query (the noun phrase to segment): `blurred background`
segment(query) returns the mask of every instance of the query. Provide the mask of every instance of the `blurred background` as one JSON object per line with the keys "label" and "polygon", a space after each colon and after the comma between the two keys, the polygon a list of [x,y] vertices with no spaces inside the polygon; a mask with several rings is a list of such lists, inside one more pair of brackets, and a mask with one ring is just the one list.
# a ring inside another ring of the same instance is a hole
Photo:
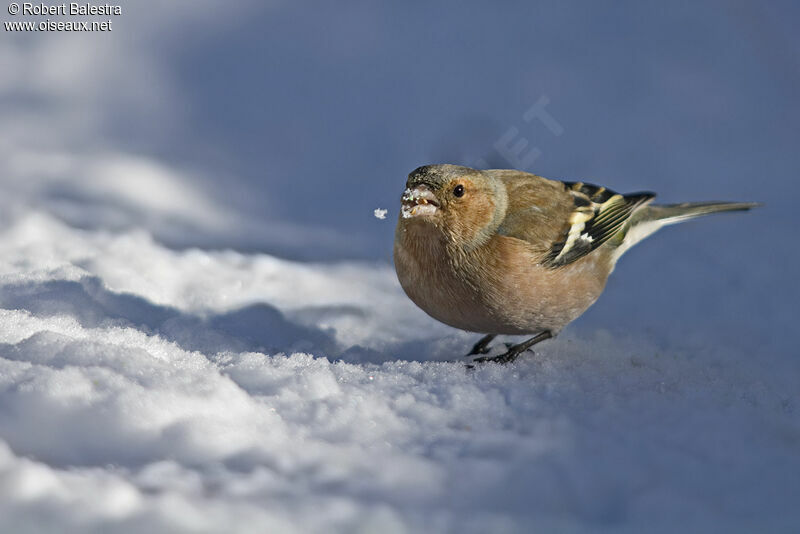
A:
{"label": "blurred background", "polygon": [[[361,260],[390,263],[394,224],[406,174],[419,165],[444,162],[486,167],[516,167],[548,177],[595,182],[619,191],[654,190],[661,201],[720,200],[764,201],[765,207],[752,213],[720,217],[665,230],[621,261],[604,297],[579,322],[620,332],[633,329],[664,337],[680,332],[690,344],[722,339],[745,350],[784,354],[794,351],[798,253],[794,191],[800,158],[800,39],[795,28],[800,9],[794,2],[560,2],[320,3],[193,1],[122,1],[123,15],[94,17],[112,20],[112,32],[1,32],[0,41],[0,223],[40,210],[78,227],[113,231],[141,229],[168,246],[261,252],[302,261]],[[70,20],[64,17],[12,17],[4,13],[3,20]],[[389,209],[386,221],[373,217],[375,207]]]}

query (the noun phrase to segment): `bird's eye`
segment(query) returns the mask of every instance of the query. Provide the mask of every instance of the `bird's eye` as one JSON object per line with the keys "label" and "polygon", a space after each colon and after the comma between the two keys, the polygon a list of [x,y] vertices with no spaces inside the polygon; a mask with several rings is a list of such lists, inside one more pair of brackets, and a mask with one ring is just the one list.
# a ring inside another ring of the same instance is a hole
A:
{"label": "bird's eye", "polygon": [[462,197],[464,194],[465,190],[463,185],[459,184],[453,189],[453,192],[454,196],[458,197]]}

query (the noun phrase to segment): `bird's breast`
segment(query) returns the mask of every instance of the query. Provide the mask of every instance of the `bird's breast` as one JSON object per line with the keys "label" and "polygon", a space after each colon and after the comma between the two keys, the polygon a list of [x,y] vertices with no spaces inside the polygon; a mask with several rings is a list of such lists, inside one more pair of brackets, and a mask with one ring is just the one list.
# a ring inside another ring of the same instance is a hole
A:
{"label": "bird's breast", "polygon": [[466,251],[449,244],[446,239],[435,239],[413,230],[398,228],[394,251],[395,266],[400,284],[410,299],[433,318],[456,328],[483,333],[510,334],[528,334],[547,329],[557,331],[586,310],[601,293],[608,273],[595,261],[576,262],[571,269],[552,270],[542,267],[526,242],[497,235],[477,249]]}

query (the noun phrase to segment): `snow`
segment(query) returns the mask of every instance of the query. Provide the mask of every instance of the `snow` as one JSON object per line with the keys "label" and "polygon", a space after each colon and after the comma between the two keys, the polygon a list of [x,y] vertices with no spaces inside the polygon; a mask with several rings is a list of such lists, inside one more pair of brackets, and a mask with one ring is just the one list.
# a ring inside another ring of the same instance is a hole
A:
{"label": "snow", "polygon": [[579,532],[601,527],[624,531],[671,531],[689,525],[779,531],[793,524],[799,485],[796,368],[768,369],[730,347],[657,348],[644,336],[620,338],[603,331],[566,333],[510,367],[489,365],[470,371],[462,363],[443,361],[466,349],[475,337],[435,325],[403,297],[389,265],[358,262],[331,264],[296,263],[262,254],[167,249],[142,232],[116,234],[74,229],[43,213],[31,213],[0,232],[0,530],[207,532],[413,531],[522,532],[536,528]]}
{"label": "snow", "polygon": [[[781,229],[794,228],[798,115],[792,17],[773,7],[675,6],[655,12],[644,3],[617,9],[524,4],[505,10],[474,2],[467,8],[378,4],[306,8],[300,3],[241,3],[233,10],[216,1],[126,3],[111,32],[5,34],[0,59],[0,200],[0,533],[497,532],[796,532],[800,523],[800,361],[797,357],[798,245]],[[619,191],[656,190],[663,201],[763,200],[764,208],[665,229],[624,255],[599,302],[566,330],[511,365],[466,367],[461,356],[479,338],[431,320],[404,296],[391,265],[393,221],[372,218],[396,208],[409,170],[433,162],[511,167],[492,147],[514,128],[519,159],[540,152],[532,170],[545,176],[597,182]],[[522,117],[544,95],[563,136]]]}
{"label": "snow", "polygon": [[386,209],[376,208],[373,212],[374,216],[378,219],[383,220],[385,219],[388,212],[388,210]]}

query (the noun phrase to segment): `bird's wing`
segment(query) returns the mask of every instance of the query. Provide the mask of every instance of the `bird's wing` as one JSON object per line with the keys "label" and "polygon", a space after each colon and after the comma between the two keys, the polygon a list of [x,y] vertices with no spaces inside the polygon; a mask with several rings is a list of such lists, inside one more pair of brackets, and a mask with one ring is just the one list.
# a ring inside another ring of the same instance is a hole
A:
{"label": "bird's wing", "polygon": [[655,193],[645,192],[622,195],[600,186],[579,182],[558,182],[528,175],[526,179],[509,175],[501,176],[506,182],[509,194],[509,209],[506,217],[498,230],[499,234],[526,240],[542,253],[542,265],[551,268],[557,268],[575,261],[601,246],[620,231],[636,209],[654,198]]}
{"label": "bird's wing", "polygon": [[623,195],[599,186],[578,182],[565,182],[564,186],[573,199],[574,207],[568,219],[569,226],[560,239],[554,243],[543,263],[549,267],[557,267],[571,263],[591,252],[616,235],[638,207],[652,200],[656,194],[649,192],[642,192]]}

